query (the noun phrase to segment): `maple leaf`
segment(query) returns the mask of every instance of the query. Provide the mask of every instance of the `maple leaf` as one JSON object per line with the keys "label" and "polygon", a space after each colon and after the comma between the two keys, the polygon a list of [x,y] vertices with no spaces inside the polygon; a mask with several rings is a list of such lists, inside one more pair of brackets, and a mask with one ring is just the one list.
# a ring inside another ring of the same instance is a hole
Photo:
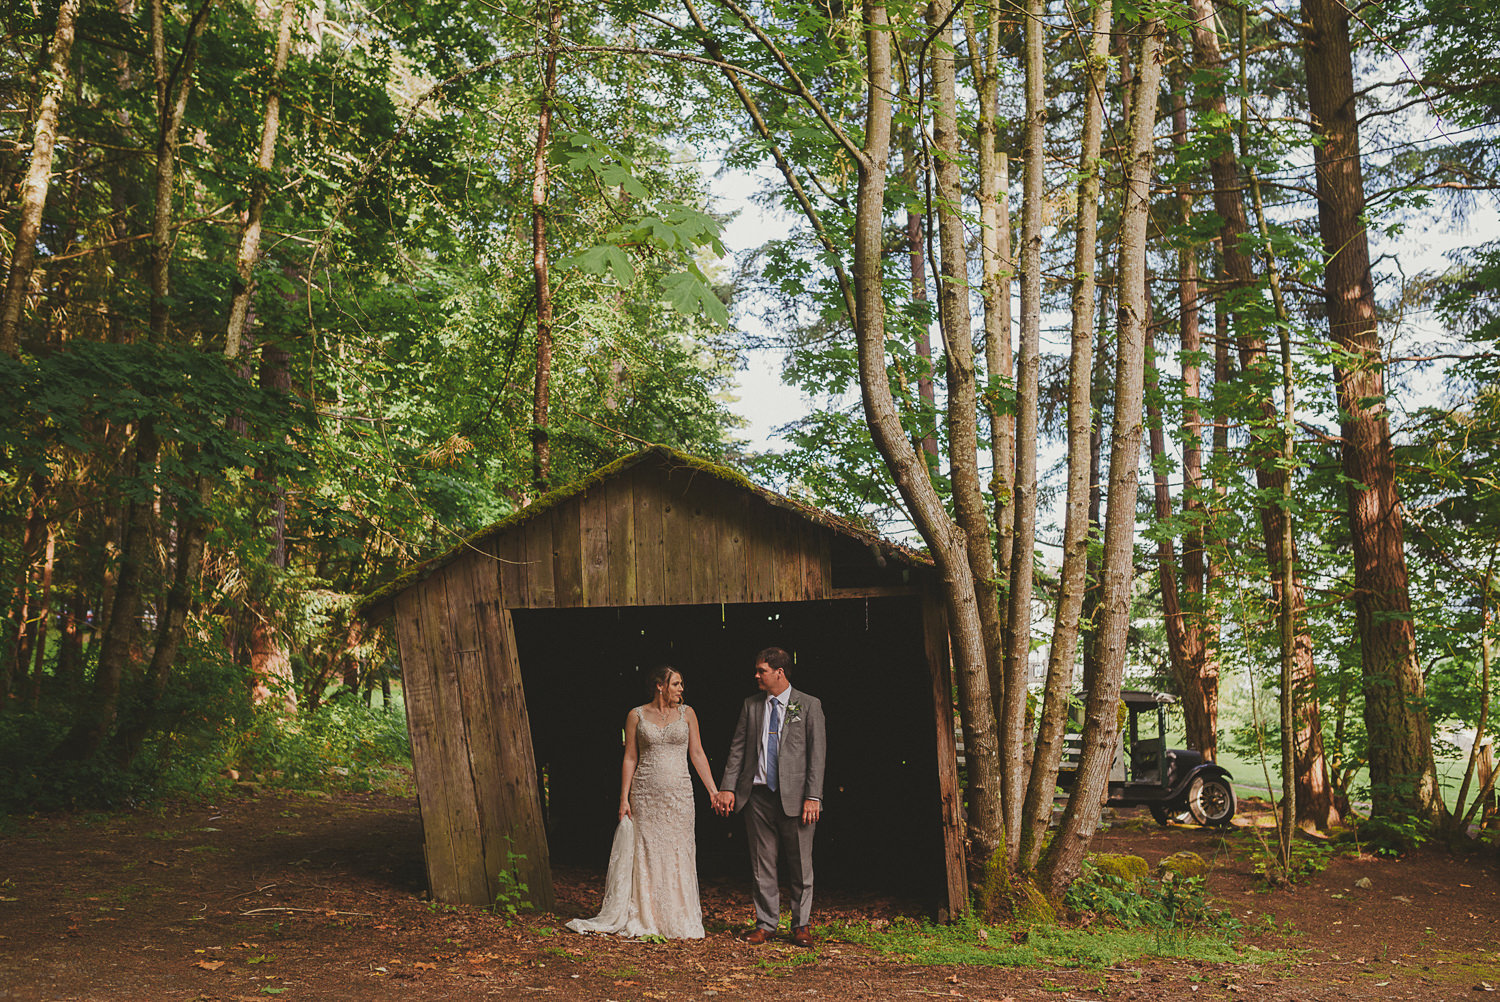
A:
{"label": "maple leaf", "polygon": [[210,971],[215,971],[225,966],[226,961],[219,961],[199,960],[193,966]]}

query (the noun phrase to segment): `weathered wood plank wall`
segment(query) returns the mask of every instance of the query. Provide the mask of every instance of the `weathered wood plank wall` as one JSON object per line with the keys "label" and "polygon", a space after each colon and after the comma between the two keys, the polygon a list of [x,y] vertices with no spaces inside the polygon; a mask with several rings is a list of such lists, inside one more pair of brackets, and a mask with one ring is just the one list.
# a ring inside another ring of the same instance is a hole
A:
{"label": "weathered wood plank wall", "polygon": [[962,791],[958,777],[953,709],[953,689],[946,611],[936,590],[926,590],[922,596],[922,614],[924,650],[931,680],[941,814],[943,830],[948,907],[949,917],[955,917],[968,908],[967,870],[964,838],[965,834],[962,810]]}
{"label": "weathered wood plank wall", "polygon": [[508,608],[557,608],[823,600],[832,596],[829,536],[795,514],[753,503],[746,493],[702,474],[665,479],[657,470],[638,470],[560,502],[556,507],[496,534],[500,586]]}
{"label": "weathered wood plank wall", "polygon": [[529,724],[510,614],[502,605],[496,551],[467,554],[436,573],[421,587],[397,596],[397,631],[407,696],[408,723],[424,833],[424,849],[432,892],[436,901],[490,904],[499,890],[498,873],[513,863],[537,908],[550,908],[553,903],[549,855],[535,783]]}

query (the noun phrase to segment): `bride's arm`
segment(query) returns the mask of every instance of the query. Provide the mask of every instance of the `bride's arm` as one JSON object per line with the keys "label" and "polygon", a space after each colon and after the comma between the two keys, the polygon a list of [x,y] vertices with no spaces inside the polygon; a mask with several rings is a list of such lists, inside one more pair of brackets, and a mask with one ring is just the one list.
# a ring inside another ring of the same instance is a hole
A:
{"label": "bride's arm", "polygon": [[689,725],[689,757],[711,797],[716,796],[718,792],[706,754],[702,747],[697,717],[691,707],[684,707]]}
{"label": "bride's arm", "polygon": [[636,744],[637,714],[633,709],[627,715],[624,730],[624,753],[621,777],[621,787],[618,820],[631,815],[629,796],[638,756]]}

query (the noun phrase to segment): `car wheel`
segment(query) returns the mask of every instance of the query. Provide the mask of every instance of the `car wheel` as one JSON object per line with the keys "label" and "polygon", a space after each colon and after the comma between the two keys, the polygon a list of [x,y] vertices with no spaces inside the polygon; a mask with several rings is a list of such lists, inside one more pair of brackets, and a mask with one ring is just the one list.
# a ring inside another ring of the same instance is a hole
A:
{"label": "car wheel", "polygon": [[1231,786],[1227,780],[1218,776],[1199,776],[1192,781],[1187,793],[1188,809],[1194,821],[1203,826],[1224,826],[1230,824],[1236,810],[1236,799]]}

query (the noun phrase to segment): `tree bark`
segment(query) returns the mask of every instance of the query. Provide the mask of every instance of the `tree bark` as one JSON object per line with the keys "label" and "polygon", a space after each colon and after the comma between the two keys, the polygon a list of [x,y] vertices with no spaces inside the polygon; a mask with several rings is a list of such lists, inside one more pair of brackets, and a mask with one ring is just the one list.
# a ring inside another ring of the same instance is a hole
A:
{"label": "tree bark", "polygon": [[[903,180],[913,198],[906,211],[905,236],[910,275],[910,294],[914,303],[924,304],[928,302],[924,213],[915,207],[915,197],[922,189],[923,172],[918,162],[912,128],[899,130],[903,159]],[[938,462],[939,451],[936,435],[927,422],[936,420],[935,384],[933,379],[932,347],[927,323],[922,323],[915,328],[915,348],[921,367],[917,374],[918,397],[923,407],[923,433],[920,439],[921,449],[935,468]],[[909,81],[903,80],[909,92]]]}
{"label": "tree bark", "polygon": [[[113,601],[102,639],[91,692],[82,702],[74,723],[54,752],[55,757],[64,761],[83,761],[93,756],[104,743],[116,719],[121,682],[132,655],[139,631],[144,585],[143,574],[154,536],[153,508],[150,500],[135,500],[130,503],[125,536],[114,585]],[[155,468],[160,450],[154,425],[147,421],[138,430],[132,459],[135,477],[147,480],[155,494]]]}
{"label": "tree bark", "polygon": [[1008,596],[1004,650],[1004,689],[999,723],[1006,746],[1004,798],[1008,843],[1012,864],[1018,861],[1019,839],[1028,771],[1020,750],[1027,739],[1026,714],[1034,575],[1037,471],[1038,390],[1039,380],[1042,284],[1041,255],[1042,231],[1045,203],[1045,63],[1043,31],[1046,6],[1043,0],[1027,0],[1024,30],[1025,62],[1025,131],[1020,278],[1021,317],[1015,393],[1015,450],[1013,547],[1008,577]]}
{"label": "tree bark", "polygon": [[154,343],[165,341],[170,315],[170,266],[174,211],[174,192],[181,127],[191,89],[199,40],[214,0],[204,0],[189,24],[181,53],[175,63],[169,65],[166,53],[166,34],[163,0],[151,0],[152,48],[158,119],[155,153],[155,174],[153,223],[150,241],[150,289],[149,330]]}
{"label": "tree bark", "polygon": [[[1209,607],[1212,600],[1205,590],[1206,534],[1209,516],[1204,500],[1202,460],[1201,366],[1198,359],[1202,349],[1199,301],[1199,279],[1196,248],[1186,241],[1179,250],[1179,313],[1183,399],[1183,485],[1182,508],[1185,518],[1178,597],[1180,639],[1172,653],[1172,662],[1184,711],[1187,746],[1213,761],[1217,754],[1217,719],[1219,670],[1216,657],[1212,656],[1216,616]],[[1183,85],[1173,87],[1174,144],[1185,145],[1189,126]],[[1179,221],[1186,230],[1192,218],[1193,192],[1185,180],[1178,185]]]}
{"label": "tree bark", "polygon": [[[978,28],[971,4],[962,8],[977,96],[976,131],[981,262],[981,293],[984,306],[984,358],[989,389],[981,395],[991,428],[991,489],[996,543],[994,556],[1000,596],[1008,594],[1008,575],[1013,552],[1014,513],[1013,506],[1015,435],[1014,408],[1000,401],[1000,386],[1013,383],[1011,279],[1014,269],[1011,253],[1008,156],[997,149],[998,127],[1000,11],[989,10],[983,36]],[[994,670],[992,665],[991,692],[1003,692],[1003,674]]]}
{"label": "tree bark", "polygon": [[[253,702],[260,704],[274,695],[278,695],[287,711],[297,709],[297,692],[289,654],[277,612],[268,594],[253,596],[249,603],[252,621],[249,644]],[[265,477],[271,502],[269,519],[272,538],[271,565],[279,571],[288,565],[288,548],[286,530],[286,489],[273,474]],[[283,394],[291,393],[289,353],[278,345],[267,343],[262,346],[259,382],[260,388]]]}
{"label": "tree bark", "polygon": [[[1210,162],[1214,207],[1221,220],[1220,247],[1227,287],[1219,309],[1229,311],[1243,378],[1269,375],[1266,345],[1256,321],[1245,315],[1255,282],[1251,260],[1246,249],[1249,229],[1241,191],[1243,187],[1223,86],[1218,82],[1201,87],[1198,97],[1211,116],[1216,143]],[[1286,477],[1280,466],[1279,449],[1256,446],[1251,457],[1262,500],[1258,506],[1274,605],[1286,608],[1296,625],[1293,648],[1294,675],[1301,690],[1312,692],[1317,674],[1312,637],[1307,626],[1305,594],[1295,547],[1285,551],[1283,524],[1286,514],[1273,499],[1284,495]],[[1313,773],[1324,760],[1317,701],[1308,699],[1300,704],[1306,743],[1297,742],[1298,773],[1305,785],[1297,793],[1303,820],[1326,828],[1334,811],[1325,763],[1319,776]],[[1192,0],[1192,31],[1195,60],[1202,69],[1218,70],[1223,62],[1216,33],[1213,0]],[[1280,421],[1269,393],[1259,394],[1257,420],[1266,428],[1276,427]],[[1284,595],[1281,570],[1285,552],[1294,569],[1290,594]]]}
{"label": "tree bark", "polygon": [[1068,401],[1068,473],[1062,562],[1041,717],[1020,826],[1019,865],[1027,871],[1036,867],[1051,814],[1070,701],[1087,570],[1092,419],[1091,404],[1099,197],[1104,164],[1100,158],[1112,6],[1111,0],[1099,0],[1094,9],[1090,47],[1086,62],[1087,92],[1081,138],[1077,231],[1075,243]]}
{"label": "tree bark", "polygon": [[1096,644],[1096,675],[1086,697],[1081,759],[1074,786],[1058,832],[1043,855],[1038,871],[1044,884],[1058,895],[1076,878],[1097,825],[1116,746],[1118,705],[1125,662],[1133,572],[1133,547],[1142,435],[1147,313],[1146,254],[1155,117],[1162,72],[1160,56],[1165,31],[1159,20],[1142,25],[1142,44],[1133,107],[1120,251],[1120,325],[1117,358],[1101,599]]}
{"label": "tree bark", "polygon": [[965,741],[968,781],[968,820],[971,851],[976,862],[984,862],[1002,842],[1002,821],[999,806],[1000,776],[999,754],[989,690],[983,635],[963,530],[950,519],[928,475],[926,463],[906,438],[895,407],[886,366],[886,332],[882,261],[886,175],[891,139],[892,70],[890,28],[882,0],[864,0],[865,40],[868,79],[864,144],[857,158],[858,186],[854,239],[855,324],[862,398],[867,424],[919,532],[929,544],[944,588]]}
{"label": "tree bark", "polygon": [[1364,217],[1365,204],[1347,9],[1329,0],[1303,0],[1304,52],[1309,107],[1319,141],[1315,154],[1320,233],[1325,253],[1324,290],[1332,339],[1337,347],[1334,370],[1341,421],[1342,451],[1354,561],[1355,600],[1364,687],[1373,814],[1383,817],[1411,816],[1438,823],[1446,812],[1436,778],[1422,672],[1416,656],[1404,547],[1403,518],[1397,493],[1383,379],[1383,365]]}
{"label": "tree bark", "polygon": [[556,56],[561,20],[561,7],[555,2],[548,2],[548,47],[544,60],[543,92],[539,104],[532,193],[533,263],[537,310],[537,337],[532,438],[532,488],[538,494],[548,491],[551,478],[550,443],[548,431],[552,358],[553,301],[550,283],[547,220],[549,177],[548,151],[550,147],[553,101],[557,77]]}
{"label": "tree bark", "polygon": [[[934,29],[934,43],[930,51],[934,109],[933,128],[940,249],[938,293],[946,363],[949,472],[957,523],[963,530],[988,667],[1002,658],[1001,630],[990,529],[978,468],[978,402],[969,303],[968,266],[961,206],[960,151],[952,27],[952,0],[935,0],[927,12]],[[1008,720],[999,721],[1000,751],[1006,793],[1002,797],[1008,847],[1015,843],[1008,801],[1010,776],[1020,772],[1025,739],[1023,715],[1020,728]],[[1019,824],[1019,793],[1015,802],[1015,823]],[[1024,714],[1024,684],[1021,705]]]}
{"label": "tree bark", "polygon": [[19,201],[20,215],[3,300],[0,304],[0,350],[14,357],[19,355],[19,325],[30,283],[42,216],[49,193],[62,94],[68,84],[70,56],[75,34],[75,24],[80,5],[79,0],[61,0],[50,49],[50,57],[32,133],[31,156],[27,172],[21,186]]}
{"label": "tree bark", "polygon": [[[31,618],[28,631],[31,637],[31,674],[25,697],[27,709],[35,710],[39,704],[50,625],[52,621],[52,602],[57,536],[56,526],[49,522],[46,528],[46,539],[40,585],[40,595],[36,612]],[[21,666],[26,667],[23,659]]]}
{"label": "tree bark", "polygon": [[257,173],[252,183],[248,205],[241,219],[242,230],[236,260],[236,275],[232,288],[224,351],[225,358],[232,360],[239,356],[255,287],[254,270],[259,259],[263,217],[269,194],[269,173],[274,167],[280,123],[281,80],[289,61],[295,6],[294,0],[282,0],[277,40],[266,97],[259,149],[255,164]]}

